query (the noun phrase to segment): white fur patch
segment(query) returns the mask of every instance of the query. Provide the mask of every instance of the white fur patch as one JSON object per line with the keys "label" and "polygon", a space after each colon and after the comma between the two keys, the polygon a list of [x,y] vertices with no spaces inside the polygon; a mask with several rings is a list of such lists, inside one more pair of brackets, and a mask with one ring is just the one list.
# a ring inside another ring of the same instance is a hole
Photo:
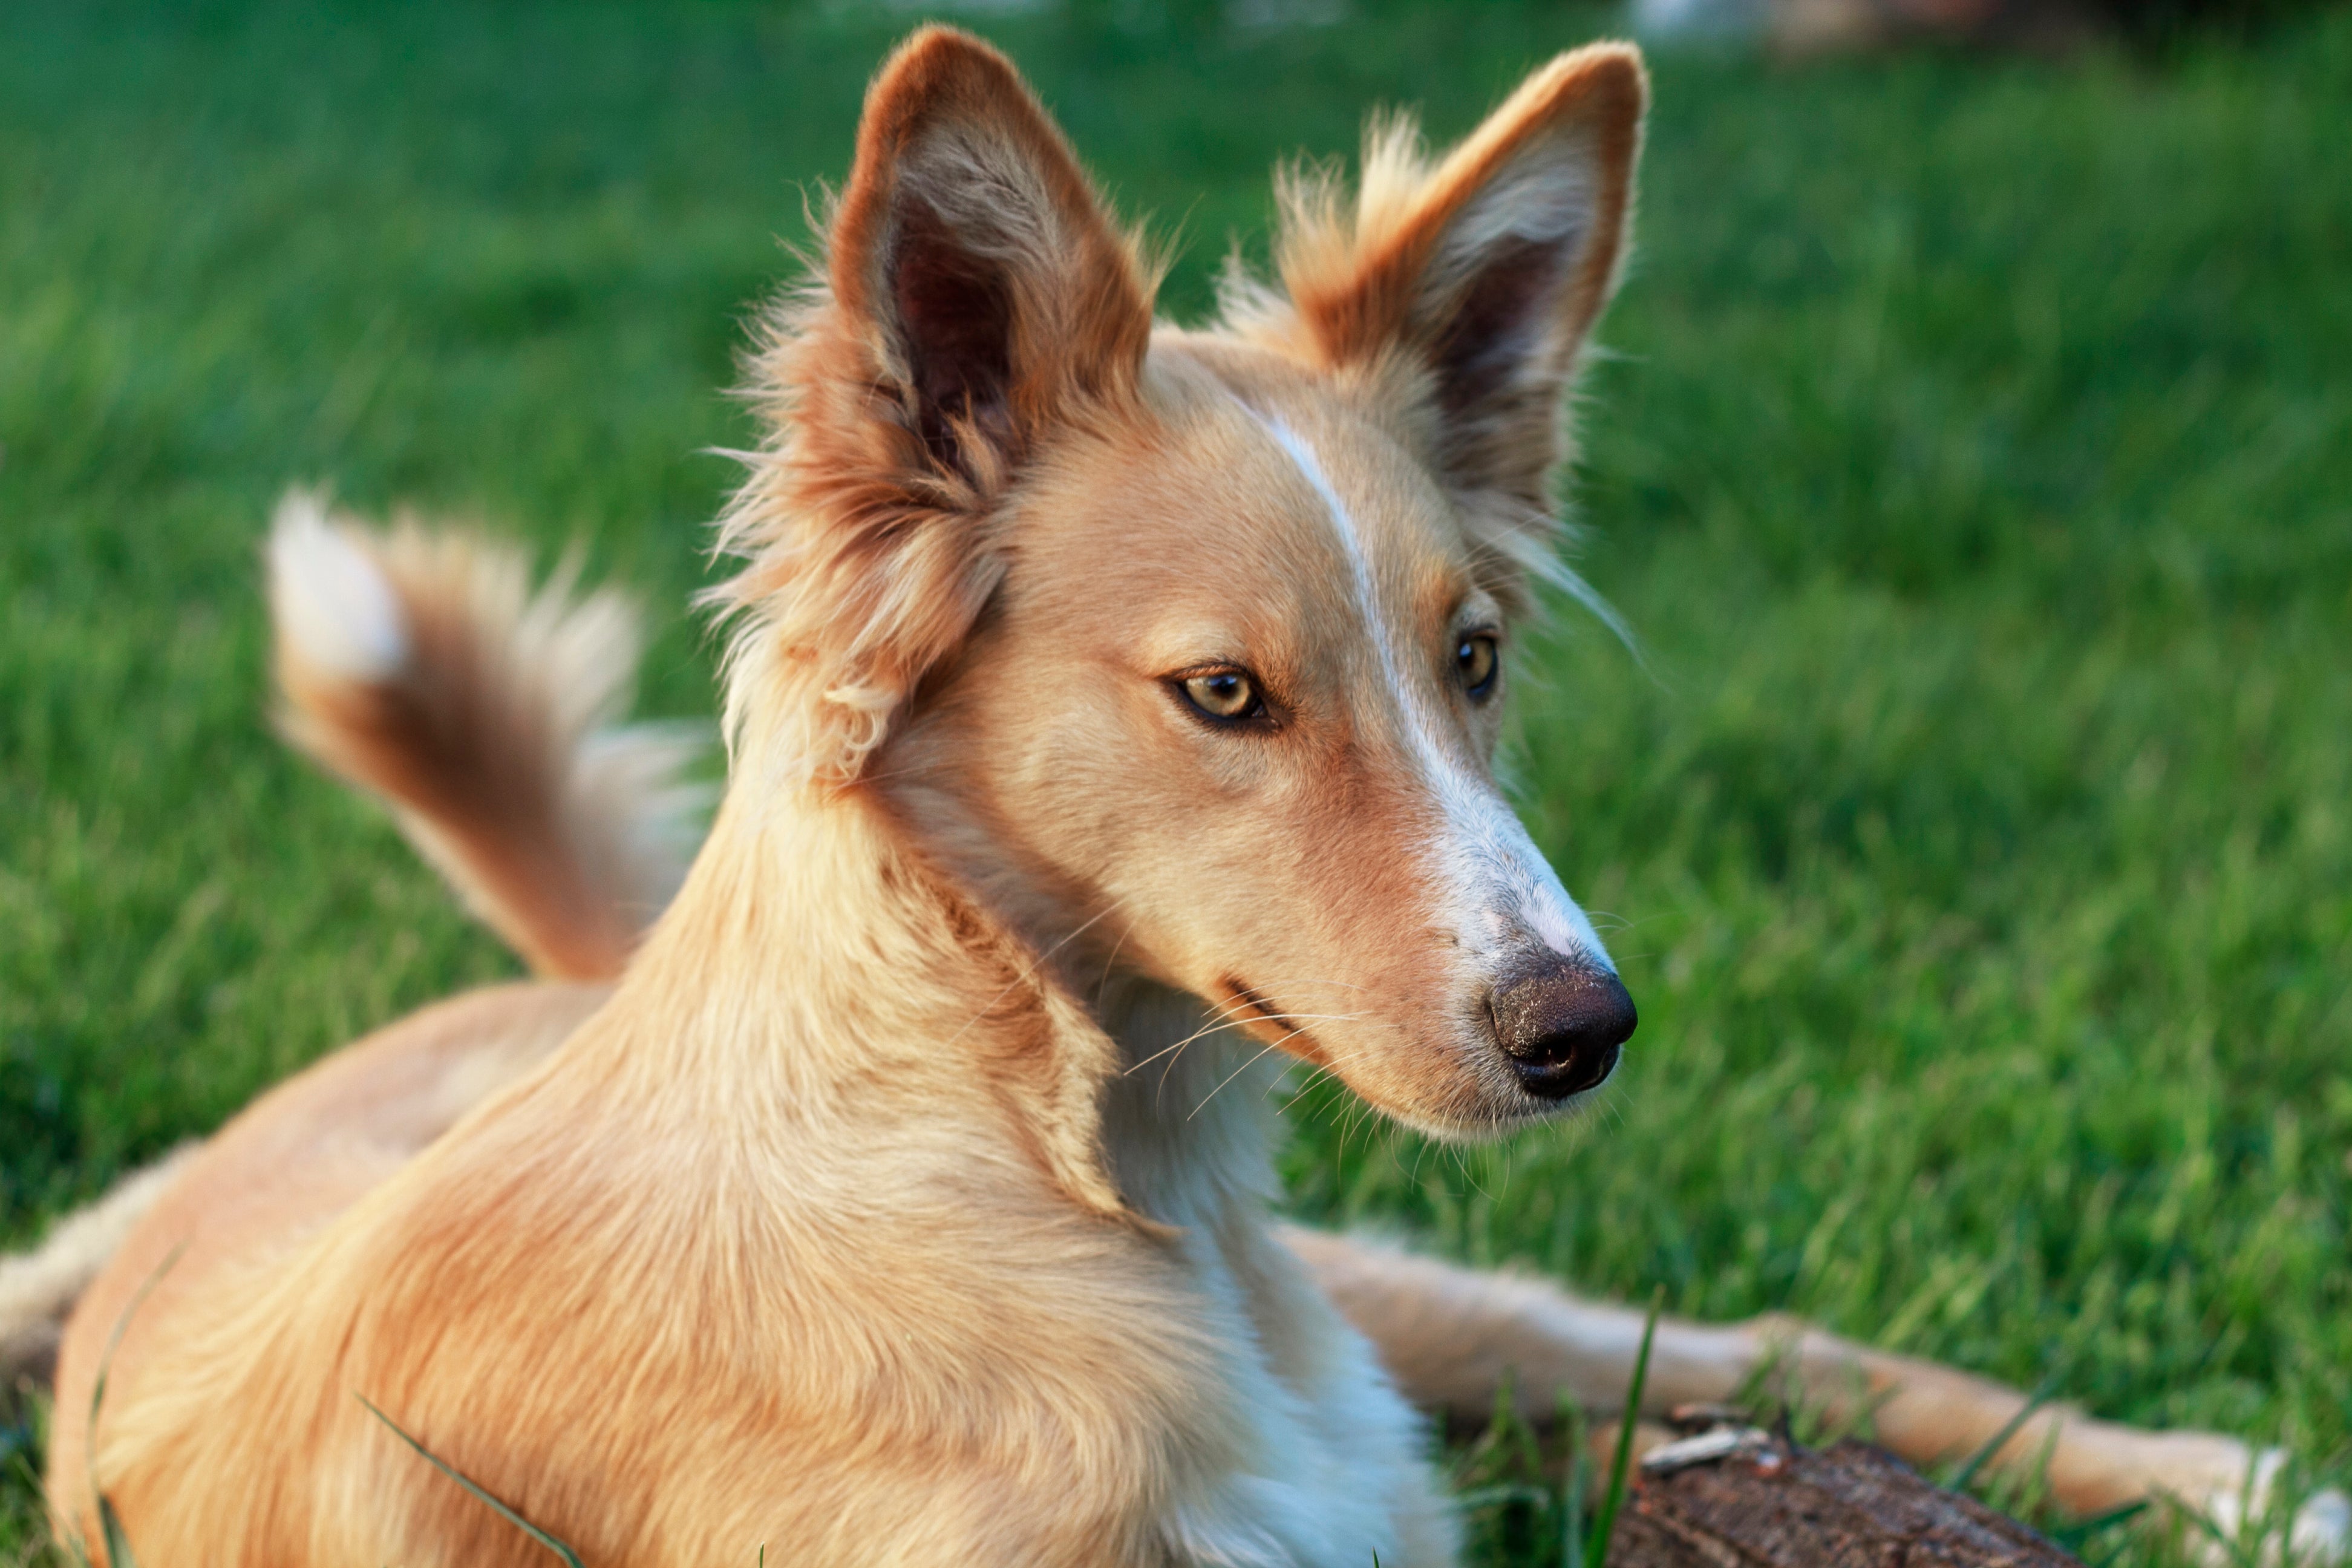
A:
{"label": "white fur patch", "polygon": [[1560,955],[1591,960],[1614,972],[1614,966],[1596,931],[1491,783],[1467,769],[1440,738],[1438,718],[1431,712],[1421,687],[1407,675],[1406,656],[1383,615],[1372,566],[1359,527],[1311,447],[1289,425],[1251,412],[1323,500],[1349,566],[1360,609],[1425,778],[1444,808],[1448,832],[1437,850],[1448,867],[1449,880],[1466,908],[1461,934],[1466,942],[1501,947],[1509,941],[1512,917]]}
{"label": "white fur patch", "polygon": [[[2199,1542],[2200,1560],[2221,1564],[2242,1562],[2249,1552],[2269,1565],[2281,1561],[2276,1540],[2263,1538],[2276,1506],[2276,1489],[2288,1458],[2284,1450],[2273,1447],[2257,1453],[2249,1477],[2227,1484],[2203,1501],[2204,1511],[2221,1539]],[[2297,1510],[2286,1531],[2293,1561],[2317,1563],[2340,1563],[2352,1559],[2352,1500],[2335,1489],[2325,1489],[2311,1495]]]}
{"label": "white fur patch", "polygon": [[[1105,1146],[1113,1152],[1118,1186],[1141,1212],[1177,1229],[1170,1246],[1213,1323],[1229,1411],[1238,1430],[1234,1465],[1175,1499],[1161,1523],[1173,1560],[1202,1568],[1369,1568],[1372,1562],[1426,1564],[1412,1543],[1445,1530],[1420,1420],[1379,1366],[1372,1349],[1300,1275],[1298,1262],[1261,1231],[1280,1184],[1269,1157],[1279,1119],[1272,1097],[1284,1064],[1277,1053],[1237,1033],[1229,1016],[1205,1013],[1195,1000],[1154,989],[1129,996],[1108,1018],[1128,1061],[1105,1099]],[[1259,1325],[1287,1318],[1290,1331],[1270,1345]]]}
{"label": "white fur patch", "polygon": [[366,684],[381,683],[399,672],[408,658],[409,638],[398,597],[376,563],[330,520],[323,499],[313,491],[289,490],[277,507],[268,549],[272,616],[278,634],[302,662],[323,673]]}

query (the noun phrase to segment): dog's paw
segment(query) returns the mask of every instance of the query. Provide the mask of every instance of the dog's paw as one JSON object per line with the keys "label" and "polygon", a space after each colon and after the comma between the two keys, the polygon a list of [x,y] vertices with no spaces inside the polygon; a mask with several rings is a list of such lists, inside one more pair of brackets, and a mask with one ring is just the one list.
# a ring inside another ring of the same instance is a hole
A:
{"label": "dog's paw", "polygon": [[2343,1490],[2326,1489],[2307,1499],[2295,1514],[2290,1541],[2298,1563],[2315,1564],[2330,1564],[2352,1562],[2352,1500]]}
{"label": "dog's paw", "polygon": [[2203,1542],[2199,1556],[2217,1568],[2231,1568],[2252,1558],[2282,1568],[2321,1568],[2352,1562],[2352,1498],[2333,1488],[2315,1491],[2296,1503],[2291,1521],[2282,1518],[2279,1487],[2288,1458],[2284,1449],[2264,1450],[2254,1462],[2251,1486],[2227,1488],[2200,1501],[2188,1499],[2208,1528],[2198,1532]]}

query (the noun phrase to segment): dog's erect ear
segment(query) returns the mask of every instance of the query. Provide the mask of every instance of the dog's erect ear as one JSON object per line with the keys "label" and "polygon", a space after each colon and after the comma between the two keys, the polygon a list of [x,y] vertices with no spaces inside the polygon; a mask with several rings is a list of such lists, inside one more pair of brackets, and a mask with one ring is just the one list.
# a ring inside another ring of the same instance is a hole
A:
{"label": "dog's erect ear", "polygon": [[1063,137],[1004,58],[976,38],[937,27],[913,37],[885,68],[869,93],[851,176],[832,227],[829,276],[838,306],[867,331],[879,365],[929,454],[944,466],[971,471],[1012,457],[1062,400],[1115,390],[1133,378],[1150,336],[1150,310],[1129,243],[1110,226]]}
{"label": "dog's erect ear", "polygon": [[1056,426],[1099,419],[1131,398],[1151,330],[1150,282],[1132,240],[1114,226],[1061,134],[1008,62],[986,44],[950,28],[919,31],[887,62],[869,90],[851,174],[828,223],[824,282],[773,312],[756,374],[775,430],[722,524],[723,542],[751,563],[718,597],[749,614],[731,651],[730,729],[740,737],[754,723],[774,731],[791,771],[831,784],[852,781],[919,680],[964,637],[1003,570],[991,527],[996,502]]}
{"label": "dog's erect ear", "polygon": [[1546,479],[1563,454],[1560,405],[1581,348],[1612,290],[1622,257],[1647,86],[1639,53],[1628,45],[1595,45],[1562,56],[1535,74],[1469,138],[1433,167],[1408,121],[1378,123],[1368,137],[1362,181],[1350,216],[1337,181],[1323,172],[1293,173],[1286,181],[1277,261],[1292,312],[1288,335],[1328,367],[1415,371],[1433,460],[1450,485],[1466,496],[1549,513]]}

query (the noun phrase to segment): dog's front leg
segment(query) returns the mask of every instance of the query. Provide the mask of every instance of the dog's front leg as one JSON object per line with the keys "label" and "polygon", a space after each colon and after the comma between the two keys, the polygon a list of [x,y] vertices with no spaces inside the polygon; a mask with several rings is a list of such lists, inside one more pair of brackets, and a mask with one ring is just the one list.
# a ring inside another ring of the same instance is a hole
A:
{"label": "dog's front leg", "polygon": [[[1565,1397],[1597,1414],[1622,1411],[1642,1338],[1643,1314],[1620,1305],[1584,1301],[1529,1276],[1475,1272],[1341,1235],[1290,1227],[1282,1236],[1348,1319],[1372,1342],[1405,1394],[1423,1408],[1474,1421],[1487,1416],[1507,1380],[1526,1414],[1541,1420]],[[1874,1351],[1777,1315],[1721,1326],[1663,1319],[1657,1329],[1640,1414],[1660,1416],[1680,1405],[1727,1402],[1767,1369],[1775,1389],[1835,1425],[1867,1421],[1878,1441],[1916,1467],[1947,1466],[1982,1450],[2020,1417],[2028,1401],[2019,1391],[1929,1362]],[[2283,1457],[2213,1433],[2151,1432],[2092,1419],[2063,1406],[2045,1406],[2021,1420],[1990,1461],[1995,1468],[2044,1472],[2053,1495],[2070,1512],[2090,1516],[2146,1498],[2179,1497],[2226,1529],[2263,1513]],[[2296,1542],[2322,1561],[2352,1557],[2352,1503],[2332,1489],[2306,1500],[2295,1521]]]}

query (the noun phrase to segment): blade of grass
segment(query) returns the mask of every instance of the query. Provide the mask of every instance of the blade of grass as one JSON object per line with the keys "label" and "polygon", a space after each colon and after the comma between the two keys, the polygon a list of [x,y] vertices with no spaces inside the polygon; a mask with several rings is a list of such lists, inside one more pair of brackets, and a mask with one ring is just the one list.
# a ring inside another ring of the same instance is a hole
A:
{"label": "blade of grass", "polygon": [[1594,1523],[1588,1556],[1592,1568],[1606,1568],[1614,1526],[1630,1482],[1633,1446],[1655,1331],[1663,1309],[1664,1287],[1654,1291],[1620,1424],[1608,1486]]}
{"label": "blade of grass", "polygon": [[[52,1547],[77,1568],[89,1568],[89,1559],[85,1546],[78,1534],[65,1530],[55,1509],[47,1509],[44,1526]],[[31,1495],[44,1496],[41,1477],[26,1452],[21,1450],[9,1456],[9,1468],[15,1470]],[[27,1563],[40,1560],[35,1555],[23,1559]]]}
{"label": "blade of grass", "polygon": [[2034,1415],[2047,1404],[2054,1390],[2055,1383],[2044,1383],[1999,1430],[1967,1460],[1946,1485],[1951,1490],[1965,1490],[1987,1463],[2005,1447]]}
{"label": "blade of grass", "polygon": [[107,1555],[109,1568],[137,1568],[136,1559],[120,1519],[110,1499],[101,1492],[97,1496],[97,1503]]}
{"label": "blade of grass", "polygon": [[113,1361],[130,1324],[161,1280],[181,1258],[185,1243],[173,1247],[135,1291],[114,1323],[103,1349],[93,1384],[86,1432],[86,1468],[110,1568],[136,1568],[136,1559],[121,1520],[110,1500],[98,1487],[97,1438],[100,1417],[109,1383]]}
{"label": "blade of grass", "polygon": [[2210,1515],[2179,1494],[2167,1490],[2158,1494],[2183,1517],[2211,1540],[2221,1550],[2233,1568],[2262,1568],[2257,1556],[2250,1551],[2242,1531],[2235,1533],[2225,1531]]}
{"label": "blade of grass", "polygon": [[1844,1416],[1834,1422],[1826,1424],[1808,1447],[1827,1447],[1850,1437],[1860,1437],[1866,1441],[1874,1437],[1877,1413],[1901,1391],[1898,1385],[1891,1384],[1874,1393],[1865,1393]]}
{"label": "blade of grass", "polygon": [[570,1568],[585,1568],[577,1554],[562,1541],[536,1525],[425,1447],[364,1395],[354,1394],[363,1405],[416,1453],[502,1517],[561,1559]]}
{"label": "blade of grass", "polygon": [[1581,1407],[1571,1399],[1561,1400],[1561,1424],[1568,1436],[1568,1458],[1563,1498],[1562,1568],[1583,1568],[1585,1495],[1589,1463],[1585,1449],[1586,1436]]}
{"label": "blade of grass", "polygon": [[2079,1521],[2052,1530],[2048,1533],[2053,1542],[2069,1552],[2081,1555],[2084,1548],[2094,1537],[2115,1526],[2127,1521],[2147,1511],[2150,1505],[2147,1499],[2141,1499]]}

